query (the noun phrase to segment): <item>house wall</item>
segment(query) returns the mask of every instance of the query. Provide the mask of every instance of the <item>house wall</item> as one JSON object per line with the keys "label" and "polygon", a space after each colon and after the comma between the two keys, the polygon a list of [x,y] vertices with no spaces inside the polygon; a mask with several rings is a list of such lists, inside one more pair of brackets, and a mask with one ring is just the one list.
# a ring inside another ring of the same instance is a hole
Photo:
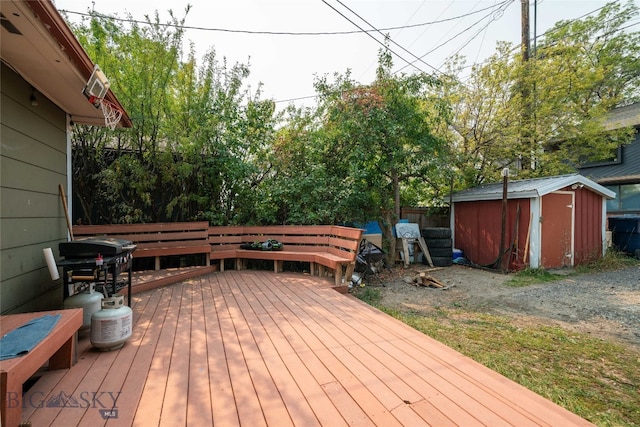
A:
{"label": "house wall", "polygon": [[588,165],[581,168],[579,173],[595,181],[616,193],[616,198],[607,202],[607,215],[636,215],[640,214],[640,125],[638,125],[634,136],[630,143],[624,145],[619,148],[619,157],[618,161],[599,165]]}
{"label": "house wall", "polygon": [[0,314],[60,308],[62,303],[61,281],[52,282],[43,255],[43,248],[51,247],[56,257],[58,256],[58,242],[66,240],[67,234],[63,208],[58,192],[58,185],[67,186],[67,151],[66,114],[41,94],[35,93],[39,105],[33,106],[30,100],[32,90],[31,86],[2,62],[0,92],[0,124],[1,140],[0,163]]}
{"label": "house wall", "polygon": [[[502,225],[502,200],[492,200],[490,201],[460,202],[454,203],[454,243],[455,247],[462,250],[466,258],[479,265],[487,265],[495,262],[500,252],[500,245]],[[505,246],[517,245],[517,256],[506,255],[509,259],[508,269],[523,269],[523,261],[530,215],[530,201],[526,199],[512,199],[508,201],[507,212]],[[520,206],[519,220],[516,222],[518,206]]]}

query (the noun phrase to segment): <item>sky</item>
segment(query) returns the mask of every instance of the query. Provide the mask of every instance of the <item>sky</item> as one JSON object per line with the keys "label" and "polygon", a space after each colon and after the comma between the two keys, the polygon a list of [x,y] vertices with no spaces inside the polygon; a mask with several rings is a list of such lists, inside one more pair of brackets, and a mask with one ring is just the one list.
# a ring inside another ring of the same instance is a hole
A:
{"label": "sky", "polygon": [[[185,42],[194,44],[198,58],[212,48],[219,59],[226,58],[228,63],[249,63],[251,74],[247,81],[253,91],[262,83],[262,99],[273,99],[281,109],[292,102],[299,106],[314,105],[314,77],[351,71],[351,78],[363,84],[368,84],[374,80],[378,53],[385,34],[389,34],[392,41],[390,48],[395,54],[393,71],[406,72],[422,71],[438,75],[448,57],[456,53],[465,56],[468,64],[481,62],[494,53],[497,41],[506,41],[519,45],[521,38],[521,0],[170,0],[53,0],[58,10],[85,13],[92,9],[99,13],[126,17],[130,13],[134,19],[144,21],[145,16],[158,12],[163,23],[169,20],[168,10],[173,10],[175,16],[183,18],[188,3],[192,7],[186,15],[185,26],[231,31],[221,31],[188,29],[185,34]],[[607,1],[591,0],[537,0],[536,14],[531,0],[531,34],[533,38],[535,19],[536,34],[542,34],[560,20],[577,19],[605,5]],[[316,33],[357,32],[353,34],[297,35],[249,34],[256,31],[286,33]],[[636,17],[630,30],[640,31],[640,21]],[[68,13],[69,20],[80,22],[81,15]],[[382,30],[366,34],[358,30]],[[633,1],[640,6],[640,0]]]}

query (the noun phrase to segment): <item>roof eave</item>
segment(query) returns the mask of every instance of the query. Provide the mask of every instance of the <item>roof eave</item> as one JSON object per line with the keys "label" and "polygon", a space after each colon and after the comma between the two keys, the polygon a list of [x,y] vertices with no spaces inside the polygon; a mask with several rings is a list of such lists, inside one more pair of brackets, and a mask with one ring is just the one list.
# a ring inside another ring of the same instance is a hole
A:
{"label": "roof eave", "polygon": [[[2,59],[35,88],[46,96],[70,116],[73,121],[77,122],[104,126],[104,120],[99,120],[100,114],[77,114],[78,99],[76,94],[80,92],[93,71],[95,65],[56,8],[50,0],[37,1],[31,0],[6,2],[7,8],[19,12],[14,16],[9,15],[11,19],[23,20],[20,25],[25,26],[27,22],[31,22],[30,40],[46,52],[54,52],[49,55],[44,55],[40,52],[31,52],[31,56],[19,51],[19,47],[10,48],[16,40],[10,38],[22,36],[3,32],[3,53]],[[61,85],[56,89],[57,80],[50,76],[47,78],[41,73],[53,67],[58,71],[65,69],[66,79],[63,83],[69,85],[73,80],[73,88],[79,92],[68,92],[70,99],[61,90]],[[114,93],[110,89],[104,98],[124,112],[118,126],[132,127],[131,119]],[[63,55],[60,60],[53,62],[51,55]],[[79,109],[87,111],[84,107]],[[4,40],[5,34],[8,40]]]}
{"label": "roof eave", "polygon": [[[494,193],[486,193],[488,194],[472,195],[473,194],[465,195],[453,196],[452,199],[453,202],[484,201],[497,200],[501,200],[503,196],[502,193],[498,194]],[[528,191],[524,192],[519,192],[517,193],[511,192],[506,195],[509,200],[514,199],[522,199],[535,198],[540,196],[537,191]]]}
{"label": "roof eave", "polygon": [[[602,196],[608,199],[615,199],[616,193],[591,180],[579,174],[569,175],[556,177],[552,184],[534,190],[518,191],[508,191],[507,199],[518,199],[544,197],[543,196],[573,185],[581,185]],[[501,200],[503,196],[502,191],[498,192],[493,190],[491,192],[483,193],[474,192],[469,194],[461,193],[455,194],[451,197],[453,202],[485,201],[492,200]]]}

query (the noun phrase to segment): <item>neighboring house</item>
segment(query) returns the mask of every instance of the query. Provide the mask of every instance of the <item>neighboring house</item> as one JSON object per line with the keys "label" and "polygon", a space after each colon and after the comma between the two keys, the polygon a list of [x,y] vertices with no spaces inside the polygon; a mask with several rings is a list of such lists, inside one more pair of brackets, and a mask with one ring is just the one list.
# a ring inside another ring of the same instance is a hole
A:
{"label": "neighboring house", "polygon": [[633,214],[640,214],[640,102],[631,105],[615,109],[611,111],[605,124],[607,129],[618,129],[626,127],[635,127],[635,134],[629,144],[621,145],[618,149],[615,158],[611,161],[585,165],[580,170],[581,174],[613,191],[617,194],[616,198],[607,202],[607,210],[609,215]]}
{"label": "neighboring house", "polygon": [[[63,186],[68,200],[71,193],[71,141],[70,130],[73,123],[104,125],[104,117],[101,110],[88,102],[82,91],[94,68],[94,64],[54,6],[49,0],[39,1],[1,0],[0,5],[1,18],[0,133],[0,314],[61,308],[63,294],[61,280],[54,281],[50,278],[42,249],[51,247],[57,258],[59,242],[66,240],[68,235],[63,206],[59,192],[59,185]],[[114,94],[109,91],[105,98],[122,108]],[[130,127],[131,122],[125,112],[119,126]]]}
{"label": "neighboring house", "polygon": [[451,222],[455,247],[462,250],[466,258],[477,264],[486,266],[494,264],[500,253],[500,241],[504,243],[503,248],[509,248],[501,267],[511,270],[520,270],[524,268],[559,268],[584,264],[602,256],[606,249],[606,200],[615,198],[615,193],[580,175],[574,174],[533,179],[509,181],[507,188],[507,201],[505,235],[502,240],[503,183],[483,185],[453,194]]}

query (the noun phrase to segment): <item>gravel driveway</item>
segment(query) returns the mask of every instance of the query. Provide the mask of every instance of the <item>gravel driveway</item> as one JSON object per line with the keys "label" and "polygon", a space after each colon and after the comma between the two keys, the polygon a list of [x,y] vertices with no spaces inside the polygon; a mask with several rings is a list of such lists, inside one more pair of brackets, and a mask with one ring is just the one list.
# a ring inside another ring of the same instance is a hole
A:
{"label": "gravel driveway", "polygon": [[613,271],[590,274],[573,275],[559,281],[520,287],[507,286],[503,283],[510,277],[499,273],[458,266],[450,267],[427,273],[449,286],[447,290],[421,287],[407,284],[402,278],[408,278],[427,267],[414,265],[409,270],[397,269],[380,275],[381,281],[370,279],[370,286],[380,286],[383,305],[396,309],[427,312],[440,307],[463,307],[517,317],[522,319],[553,324],[603,338],[619,340],[640,347],[640,266]]}

